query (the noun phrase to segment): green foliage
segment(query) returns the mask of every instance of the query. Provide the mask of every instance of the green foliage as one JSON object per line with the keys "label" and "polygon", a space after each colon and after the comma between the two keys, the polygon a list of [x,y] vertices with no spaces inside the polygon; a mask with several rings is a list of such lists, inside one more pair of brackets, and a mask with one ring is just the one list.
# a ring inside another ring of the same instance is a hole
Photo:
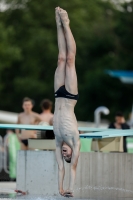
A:
{"label": "green foliage", "polygon": [[10,3],[10,9],[0,13],[0,88],[0,109],[21,112],[21,102],[23,97],[28,96],[34,99],[36,103],[35,110],[39,112],[40,111],[39,104],[42,98],[51,98],[54,102],[54,93],[53,84],[54,72],[56,68],[57,58],[58,53],[56,28],[54,16],[54,8],[59,5],[68,11],[70,17],[72,30],[76,41],[77,47],[76,66],[78,78],[80,99],[76,107],[76,113],[78,120],[93,120],[93,115],[94,111],[98,106],[103,105],[107,106],[111,111],[110,119],[112,119],[114,114],[117,110],[121,110],[126,113],[130,112],[132,100],[132,87],[129,85],[124,85],[118,80],[110,77],[104,73],[105,69],[132,69],[133,51],[132,52],[133,42],[132,38],[133,32],[133,12],[127,12],[127,6],[133,6],[133,2],[122,4],[123,11],[117,9],[115,5],[109,1],[95,0],[74,0],[70,2],[63,0],[58,2],[54,0],[50,1],[33,0],[25,1],[20,0],[14,1],[9,0],[5,2]]}

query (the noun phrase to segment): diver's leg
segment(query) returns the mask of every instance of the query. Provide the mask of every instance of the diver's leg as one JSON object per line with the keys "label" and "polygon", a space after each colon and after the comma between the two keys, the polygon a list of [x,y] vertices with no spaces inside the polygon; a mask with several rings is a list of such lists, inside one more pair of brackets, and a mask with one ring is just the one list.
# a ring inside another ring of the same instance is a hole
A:
{"label": "diver's leg", "polygon": [[55,10],[56,21],[57,29],[58,46],[59,51],[58,58],[58,64],[55,72],[54,83],[54,87],[55,93],[59,88],[60,87],[65,84],[65,74],[66,58],[66,43],[65,39],[64,32],[60,18],[59,12],[59,8],[58,6]]}
{"label": "diver's leg", "polygon": [[66,68],[65,81],[65,86],[68,91],[69,92],[73,94],[77,94],[78,93],[77,82],[77,76],[75,66],[76,47],[76,44],[69,25],[69,20],[68,15],[66,11],[62,9],[60,9],[59,12],[61,20],[61,21],[63,25],[65,36],[67,48]]}

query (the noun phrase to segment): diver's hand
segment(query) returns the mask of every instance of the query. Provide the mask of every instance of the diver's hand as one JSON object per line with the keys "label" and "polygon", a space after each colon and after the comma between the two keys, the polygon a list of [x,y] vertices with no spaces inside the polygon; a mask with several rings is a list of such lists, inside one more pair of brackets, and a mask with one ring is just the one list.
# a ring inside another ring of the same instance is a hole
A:
{"label": "diver's hand", "polygon": [[62,189],[59,190],[60,195],[64,196],[64,190]]}
{"label": "diver's hand", "polygon": [[73,197],[73,191],[68,189],[68,190],[65,191],[63,196],[66,197]]}

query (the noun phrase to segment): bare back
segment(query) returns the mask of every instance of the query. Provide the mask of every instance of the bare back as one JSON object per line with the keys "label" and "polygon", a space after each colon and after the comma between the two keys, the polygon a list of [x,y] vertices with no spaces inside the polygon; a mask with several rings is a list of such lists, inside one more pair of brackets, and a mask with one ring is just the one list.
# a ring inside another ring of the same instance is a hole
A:
{"label": "bare back", "polygon": [[53,123],[53,113],[49,112],[48,114],[47,112],[45,113],[46,112],[40,114],[40,116],[42,121],[48,123],[50,125],[54,124]]}

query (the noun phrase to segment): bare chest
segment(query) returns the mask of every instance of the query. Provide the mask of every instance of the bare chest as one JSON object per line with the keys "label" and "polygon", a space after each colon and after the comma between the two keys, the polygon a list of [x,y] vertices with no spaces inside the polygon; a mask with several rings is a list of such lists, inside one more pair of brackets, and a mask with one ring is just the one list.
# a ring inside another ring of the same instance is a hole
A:
{"label": "bare chest", "polygon": [[35,117],[31,115],[29,116],[25,116],[27,115],[23,116],[20,118],[20,123],[23,124],[35,124]]}

